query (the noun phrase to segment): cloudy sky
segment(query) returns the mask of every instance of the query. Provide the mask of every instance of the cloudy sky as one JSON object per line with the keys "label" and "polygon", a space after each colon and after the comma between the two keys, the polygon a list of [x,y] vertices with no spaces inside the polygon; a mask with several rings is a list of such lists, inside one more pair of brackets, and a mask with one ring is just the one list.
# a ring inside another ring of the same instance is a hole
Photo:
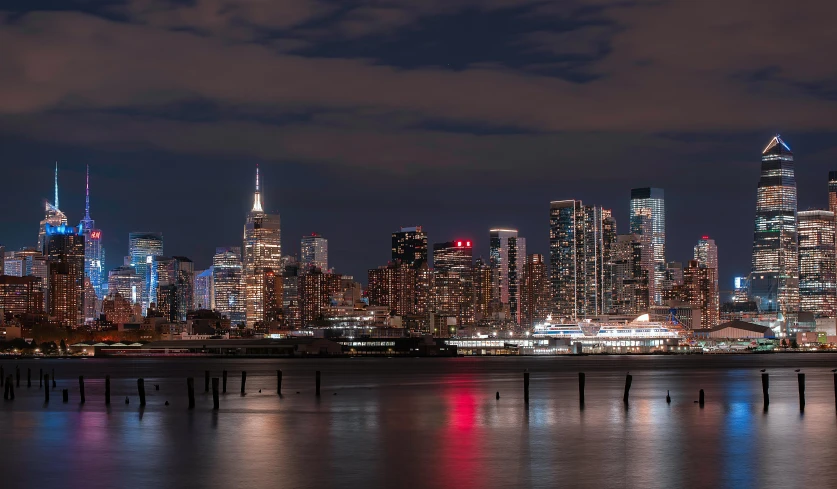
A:
{"label": "cloudy sky", "polygon": [[53,162],[60,164],[61,206],[73,222],[83,217],[84,164],[91,166],[92,214],[104,234],[110,268],[121,264],[129,231],[163,231],[166,253],[191,256],[199,268],[208,266],[215,247],[240,244],[245,214],[251,205],[255,165],[261,165],[267,209],[282,214],[284,250],[297,254],[301,235],[316,231],[329,238],[331,264],[339,271],[365,280],[365,270],[389,259],[389,234],[400,226],[424,225],[432,243],[461,237],[475,240],[478,254],[486,255],[489,226],[517,227],[528,240],[530,252],[548,252],[548,201],[573,198],[614,209],[620,232],[627,232],[630,187],[657,186],[666,189],[668,259],[686,261],[700,235],[714,236],[719,246],[722,288],[728,288],[734,275],[748,273],[761,148],[779,131],[795,152],[801,209],[826,206],[827,171],[837,168],[837,42],[837,4],[816,1],[736,0],[532,0],[218,0],[4,1],[0,15],[0,161],[2,174],[0,243],[11,249],[34,245],[44,197],[51,199]]}

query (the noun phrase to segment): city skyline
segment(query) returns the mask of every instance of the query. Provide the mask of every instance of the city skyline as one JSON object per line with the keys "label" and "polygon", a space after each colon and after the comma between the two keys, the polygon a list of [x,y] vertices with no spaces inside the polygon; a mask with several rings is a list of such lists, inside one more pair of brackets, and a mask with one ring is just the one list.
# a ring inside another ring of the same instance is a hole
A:
{"label": "city skyline", "polygon": [[[744,269],[742,264],[730,263],[722,258],[726,255],[734,253],[740,255],[740,250],[736,253],[728,248],[743,247],[730,242],[730,246],[724,246],[722,242],[719,246],[721,250],[721,262],[725,264],[720,270],[719,284],[721,291],[727,291],[732,290],[732,283],[733,277],[746,275],[749,271]],[[348,275],[358,276],[362,282],[365,275],[364,271],[371,266],[376,266],[375,262],[365,263],[357,261],[351,264],[346,264],[346,257],[341,257],[332,253],[332,259],[338,263],[343,262],[344,266],[331,266],[339,272]],[[470,233],[465,232],[456,234],[456,236],[462,236],[474,241],[474,257],[476,258],[481,256],[487,259],[488,255],[488,230],[483,230],[482,235],[478,234],[479,229],[474,232]],[[613,213],[617,221],[617,228],[619,233],[623,234],[628,232],[629,221],[627,212],[620,212],[620,208],[628,207],[624,200],[621,206],[618,205],[613,208]],[[800,211],[806,209],[827,208],[828,200],[828,190],[826,177],[824,176],[819,180],[820,188],[817,193],[822,205],[805,207],[802,205],[799,206]],[[198,269],[208,268],[211,264],[212,251],[208,256],[203,256],[195,252],[177,250],[180,255],[188,256],[194,260]],[[687,249],[682,253],[675,250],[666,252],[666,261],[687,261],[691,254],[688,249],[690,243],[686,243],[682,247]],[[121,265],[120,260],[123,255],[118,248],[110,255],[110,261],[106,262],[105,273]],[[70,192],[67,188],[68,185],[62,185],[62,207],[67,207],[66,202],[76,200],[76,192]],[[529,243],[530,251],[536,253],[540,253],[542,248],[546,250],[548,256],[548,243],[537,243],[541,240],[534,240],[528,237],[530,243],[534,242],[534,249]],[[444,236],[439,236],[434,231],[428,234],[428,241],[431,245],[438,242],[445,242],[451,238]],[[292,254],[298,257],[300,252],[298,245],[298,241],[293,239],[290,243],[292,247],[290,251],[284,254]],[[678,220],[673,223],[667,223],[667,234],[672,234],[671,227],[675,226],[688,228],[688,223],[683,223]],[[18,249],[13,244],[15,240],[7,239],[4,234],[4,241],[0,243],[4,244],[7,251],[11,251]],[[717,238],[718,234],[706,233],[696,233],[692,239],[691,232],[688,232],[690,239],[698,240],[700,234],[709,235],[718,242],[722,240]],[[67,216],[68,222],[76,222],[76,213],[70,212],[65,212],[62,208],[61,213]],[[801,202],[815,200],[808,197],[806,199],[805,190],[799,191],[799,198]],[[110,242],[118,241],[107,228],[102,235],[110,238]],[[313,227],[322,227],[321,223],[306,223],[301,226],[309,229]],[[62,169],[62,179],[66,179],[65,173],[71,173],[58,162],[58,166]],[[672,200],[672,198],[667,198],[666,203],[667,206],[677,205]],[[350,245],[350,243],[345,242],[338,246],[334,249],[345,249],[346,245]],[[86,170],[85,165],[85,187],[90,186]],[[527,221],[527,215],[523,212],[519,221]],[[543,232],[543,226],[540,230],[536,230],[535,235],[539,234]],[[84,222],[84,214],[79,212],[81,219]],[[219,232],[223,232],[223,227],[216,227]],[[222,243],[218,243],[216,247],[221,246],[228,246]],[[106,240],[106,247],[113,249],[112,245],[108,245]],[[625,193],[629,194],[631,189],[626,189]],[[622,220],[618,219],[620,214],[624,216]],[[386,226],[386,223],[380,223],[381,227]],[[745,210],[740,210],[739,213],[745,213]],[[81,193],[83,197],[87,197],[82,191]],[[105,208],[112,209],[109,204]],[[100,223],[99,228],[105,228]],[[94,167],[94,180],[96,177]],[[251,192],[250,202],[253,198]],[[52,189],[57,193],[57,188]],[[596,200],[596,205],[598,205],[599,200]],[[476,237],[468,237],[472,235],[476,235]],[[801,173],[798,169],[796,173]],[[674,234],[684,234],[682,232]],[[377,237],[379,242],[381,237]],[[426,223],[423,227],[427,228]],[[669,248],[668,243],[665,247]],[[607,197],[601,200],[607,200]],[[351,241],[351,235],[348,239]],[[380,256],[377,260],[381,260]],[[50,205],[47,200],[47,205]],[[601,207],[608,207],[604,205]],[[462,226],[465,228],[469,226]],[[342,240],[347,238],[340,238]],[[19,239],[16,241],[23,241]]]}

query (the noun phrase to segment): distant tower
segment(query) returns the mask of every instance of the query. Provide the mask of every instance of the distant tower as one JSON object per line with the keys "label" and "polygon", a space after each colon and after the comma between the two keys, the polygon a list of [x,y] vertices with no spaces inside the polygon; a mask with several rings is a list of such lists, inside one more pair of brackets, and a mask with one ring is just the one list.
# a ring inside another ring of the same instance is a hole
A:
{"label": "distant tower", "polygon": [[54,317],[59,324],[66,327],[78,327],[83,321],[84,253],[84,239],[77,227],[70,227],[65,225],[55,226],[47,224],[45,250],[48,263],[48,282],[47,309],[48,314]]}
{"label": "distant tower", "polygon": [[837,171],[829,171],[828,192],[829,210],[837,216]]}
{"label": "distant tower", "polygon": [[427,234],[423,231],[421,226],[416,226],[412,227],[402,227],[399,232],[392,233],[392,252],[391,256],[393,262],[400,262],[409,267],[415,269],[421,268],[423,264],[427,263],[428,255],[428,247]]}
{"label": "distant tower", "polygon": [[229,318],[233,325],[245,324],[245,318],[244,281],[240,247],[231,247],[229,248],[216,248],[216,253],[213,258],[212,275],[212,286],[214,297],[214,307],[217,312]]}
{"label": "distant tower", "polygon": [[67,217],[58,207],[58,167],[56,163],[54,178],[54,204],[50,204],[48,201],[44,200],[45,212],[45,218],[40,223],[39,233],[37,247],[37,251],[45,254],[45,248],[46,242],[45,237],[47,224],[56,227],[68,224]]}
{"label": "distant tower", "polygon": [[650,252],[644,254],[645,264],[649,277],[649,292],[652,303],[661,304],[662,283],[665,278],[666,263],[665,258],[665,244],[666,240],[665,227],[665,202],[663,189],[646,187],[631,189],[630,210],[630,232],[639,235]]}
{"label": "distant tower", "polygon": [[243,269],[245,293],[246,323],[246,328],[254,328],[258,325],[264,325],[266,320],[265,313],[265,287],[264,280],[267,272],[272,270],[276,273],[281,273],[282,266],[280,220],[279,214],[269,214],[264,211],[260,188],[258,165],[256,171],[256,184],[253,207],[248,214],[244,228],[243,251]]}
{"label": "distant tower", "polygon": [[[95,228],[95,222],[90,215],[90,197],[89,174],[89,166],[88,164],[86,175],[86,188],[85,211],[84,218],[80,221],[80,225],[85,241],[85,278],[88,279],[96,297],[100,300],[104,298],[106,286],[105,265],[105,251],[102,245],[102,235],[101,230]],[[86,301],[95,299],[93,298],[85,297]]]}
{"label": "distant tower", "polygon": [[157,284],[157,269],[154,262],[154,258],[163,255],[163,233],[145,232],[129,233],[130,266],[134,268],[142,283],[138,300],[141,305],[142,314],[145,315],[151,303],[156,303]]}
{"label": "distant tower", "polygon": [[756,303],[760,311],[782,313],[797,312],[799,303],[799,271],[798,250],[797,195],[793,154],[788,145],[777,134],[762,152],[761,177],[758,184],[752,266],[749,279],[750,299]]}
{"label": "distant tower", "polygon": [[518,231],[513,229],[490,229],[489,256],[492,273],[492,301],[499,303],[504,310],[508,310],[510,318],[517,324],[521,324],[521,315],[522,311],[521,302],[522,298],[520,289],[526,260],[526,239],[518,236]]}
{"label": "distant tower", "polygon": [[699,264],[707,268],[714,269],[714,280],[715,278],[714,288],[717,294],[719,291],[719,278],[718,255],[718,249],[714,239],[709,238],[709,236],[702,236],[698,243],[694,248],[694,260],[697,260]]}
{"label": "distant tower", "polygon": [[820,210],[798,211],[799,261],[799,281],[800,311],[812,312],[818,317],[826,317],[833,318],[837,312],[837,255],[835,249],[835,215],[830,211]]}
{"label": "distant tower", "polygon": [[300,263],[303,269],[307,269],[314,267],[319,269],[324,272],[329,271],[328,262],[328,240],[317,233],[301,237],[301,246]]}

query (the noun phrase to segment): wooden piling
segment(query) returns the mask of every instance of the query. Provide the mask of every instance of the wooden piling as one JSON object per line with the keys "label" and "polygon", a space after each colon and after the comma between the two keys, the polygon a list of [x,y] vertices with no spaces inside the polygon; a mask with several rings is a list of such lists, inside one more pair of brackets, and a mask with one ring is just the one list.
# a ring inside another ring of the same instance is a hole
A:
{"label": "wooden piling", "polygon": [[105,403],[106,405],[110,405],[111,399],[111,380],[109,375],[106,375],[105,380]]}
{"label": "wooden piling", "polygon": [[670,390],[667,390],[667,394],[666,399],[667,404],[670,404],[671,402]]}
{"label": "wooden piling", "polygon": [[283,374],[282,370],[277,370],[277,395],[281,396],[283,376]]}
{"label": "wooden piling", "polygon": [[799,397],[800,411],[803,411],[805,407],[805,373],[798,373],[798,387]]}
{"label": "wooden piling", "polygon": [[584,406],[585,400],[585,385],[586,381],[585,377],[585,373],[579,371],[578,375],[579,383],[579,397],[580,405]]}
{"label": "wooden piling", "polygon": [[242,371],[241,378],[240,394],[243,396],[245,395],[246,383],[246,379],[247,375],[246,371]]}
{"label": "wooden piling", "polygon": [[228,374],[227,370],[223,370],[222,377],[222,391],[225,395],[226,394],[227,388],[227,382]]}
{"label": "wooden piling", "polygon": [[207,393],[209,392],[210,380],[210,371],[208,370],[206,371],[205,372],[205,393]]}
{"label": "wooden piling", "polygon": [[701,408],[704,407],[705,399],[704,389],[700,389],[699,394],[699,405]]}
{"label": "wooden piling", "polygon": [[140,402],[140,407],[144,407],[146,404],[146,402],[144,380],[143,378],[138,378],[137,381],[138,391]]}
{"label": "wooden piling", "polygon": [[219,380],[216,376],[216,378],[212,378],[212,384],[213,406],[213,410],[219,410]]}
{"label": "wooden piling", "polygon": [[525,404],[529,404],[529,391],[530,375],[528,369],[524,369],[524,400]]}
{"label": "wooden piling", "polygon": [[85,395],[84,381],[84,377],[83,376],[79,376],[79,381],[80,403],[84,404],[86,400]]}
{"label": "wooden piling", "polygon": [[632,383],[632,375],[627,373],[626,377],[623,398],[623,402],[628,405],[629,399],[629,393]]}
{"label": "wooden piling", "polygon": [[48,387],[44,389],[45,395],[45,403],[49,403],[49,395],[50,391],[49,386],[49,381],[50,379],[49,374],[45,374],[44,379],[44,383]]}
{"label": "wooden piling", "polygon": [[321,378],[321,373],[318,369],[318,371],[316,371],[315,380],[316,396],[320,396]]}
{"label": "wooden piling", "polygon": [[194,382],[194,378],[190,377],[187,380],[187,387],[188,403],[189,409],[194,409],[195,405]]}
{"label": "wooden piling", "polygon": [[769,405],[769,373],[762,373],[761,378],[763,397],[764,409],[767,410]]}
{"label": "wooden piling", "polygon": [[62,391],[62,395],[63,403],[68,403],[69,401],[69,393],[68,389],[63,389]]}

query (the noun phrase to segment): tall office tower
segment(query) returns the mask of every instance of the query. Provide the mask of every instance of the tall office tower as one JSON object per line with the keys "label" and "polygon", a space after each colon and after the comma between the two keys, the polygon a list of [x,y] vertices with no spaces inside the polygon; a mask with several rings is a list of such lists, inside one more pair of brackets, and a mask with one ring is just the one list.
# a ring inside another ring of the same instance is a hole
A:
{"label": "tall office tower", "polygon": [[84,248],[84,239],[79,228],[62,225],[57,227],[47,224],[45,230],[45,248],[49,272],[47,302],[47,312],[59,324],[66,327],[76,327],[83,322]]}
{"label": "tall office tower", "polygon": [[108,278],[108,294],[113,295],[118,294],[123,298],[133,304],[140,304],[144,282],[143,277],[139,275],[134,267],[130,266],[122,266],[109,271]]}
{"label": "tall office tower", "polygon": [[301,311],[303,327],[310,326],[316,321],[322,319],[330,304],[331,298],[339,293],[342,275],[337,274],[325,273],[321,270],[313,267],[299,277],[299,299]]}
{"label": "tall office tower", "polygon": [[551,308],[550,291],[546,261],[542,254],[529,254],[527,260],[523,275],[522,292],[522,325],[528,328],[545,321]]}
{"label": "tall office tower", "polygon": [[833,318],[837,312],[837,252],[835,248],[835,235],[837,231],[835,227],[835,216],[833,212],[821,210],[798,211],[799,265],[799,283],[800,311],[811,312],[816,316]]}
{"label": "tall office tower", "polygon": [[278,327],[284,316],[283,311],[283,299],[284,295],[283,288],[283,270],[276,271],[269,269],[265,271],[265,276],[263,280],[264,286],[265,309],[264,314],[264,322],[267,327]]}
{"label": "tall office tower", "polygon": [[655,304],[660,304],[662,300],[661,293],[666,267],[665,254],[665,205],[663,188],[636,188],[631,190],[630,211],[630,232],[641,236],[649,252],[644,255],[645,264],[649,277],[649,293],[652,300]]}
{"label": "tall office tower", "polygon": [[283,320],[284,326],[288,329],[298,329],[302,327],[302,313],[300,303],[299,283],[300,271],[300,263],[291,257],[286,257],[284,261],[285,263],[283,270]]}
{"label": "tall office tower", "polygon": [[695,307],[700,309],[700,328],[710,328],[719,325],[719,295],[716,286],[716,270],[702,265],[696,260],[690,260],[683,272],[684,277],[683,292],[683,301]]}
{"label": "tall office tower", "polygon": [[0,313],[18,315],[33,313],[42,313],[44,297],[43,282],[39,277],[22,277],[6,275],[0,277]]}
{"label": "tall office tower", "polygon": [[25,264],[25,259],[15,257],[13,252],[6,252],[4,263],[4,275],[20,277],[24,276]]}
{"label": "tall office tower", "polygon": [[433,244],[434,286],[433,295],[435,312],[456,317],[458,326],[474,323],[474,295],[472,271],[473,250],[471,240],[460,240]]}
{"label": "tall office tower", "polygon": [[83,311],[82,315],[85,323],[92,323],[98,317],[99,304],[99,300],[93,288],[89,278],[85,276],[83,287]]}
{"label": "tall office tower", "polygon": [[475,320],[479,321],[490,316],[491,312],[492,290],[492,271],[490,265],[481,257],[475,261],[473,269],[474,297]]}
{"label": "tall office tower", "polygon": [[837,171],[829,171],[828,190],[828,194],[829,210],[837,216]]}
{"label": "tall office tower", "polygon": [[613,282],[612,305],[612,311],[617,314],[639,314],[647,312],[650,306],[649,295],[649,282],[648,271],[643,266],[642,253],[647,250],[639,236],[635,234],[618,235],[612,250],[610,265]]}
{"label": "tall office tower", "polygon": [[208,269],[197,272],[196,271],[194,287],[194,302],[197,310],[198,309],[214,310],[213,273],[213,267],[208,268]]}
{"label": "tall office tower", "polygon": [[48,201],[44,200],[45,212],[45,218],[40,223],[39,234],[37,246],[37,251],[45,255],[46,237],[46,226],[50,225],[54,227],[58,227],[62,225],[66,226],[68,222],[66,215],[59,209],[58,192],[58,167],[56,161],[54,184],[54,204],[50,204]]}
{"label": "tall office tower", "polygon": [[758,184],[752,266],[749,278],[750,300],[755,301],[760,312],[777,312],[783,315],[789,312],[797,312],[799,303],[799,270],[797,226],[797,191],[794,171],[793,154],[787,144],[777,134],[762,152],[761,176]]}
{"label": "tall office tower", "polygon": [[246,327],[253,328],[265,322],[264,276],[267,270],[282,270],[280,219],[279,214],[269,214],[264,212],[259,183],[259,171],[257,166],[256,173],[256,189],[254,195],[254,204],[248,215],[244,229],[243,252],[243,270],[245,289]]}
{"label": "tall office tower", "polygon": [[158,232],[134,232],[129,234],[129,246],[130,264],[141,278],[143,283],[140,293],[139,300],[143,316],[151,303],[156,303],[156,295],[158,282],[157,269],[154,263],[154,258],[163,255],[163,234]]}
{"label": "tall office tower", "polygon": [[301,240],[301,247],[300,262],[303,269],[314,267],[318,268],[325,273],[329,270],[328,265],[328,240],[317,233],[313,233],[309,236],[303,236]]}
{"label": "tall office tower", "polygon": [[102,234],[101,230],[95,228],[95,222],[90,215],[89,165],[88,164],[86,176],[86,189],[85,214],[79,225],[81,227],[85,240],[85,277],[90,280],[90,284],[97,298],[100,299],[104,297],[105,283],[105,276],[104,272],[105,262],[105,251],[102,244]]}
{"label": "tall office tower", "polygon": [[427,263],[428,255],[428,247],[427,234],[423,231],[421,226],[413,227],[402,227],[399,232],[392,233],[392,263],[402,263],[414,269],[420,268],[422,264]]}
{"label": "tall office tower", "polygon": [[213,258],[212,273],[213,273],[212,286],[214,293],[214,310],[230,319],[231,325],[245,324],[246,316],[245,297],[243,267],[241,257],[241,248],[236,247],[216,248],[216,253]]}
{"label": "tall office tower", "polygon": [[704,266],[715,270],[715,289],[718,294],[720,290],[718,280],[719,273],[718,262],[718,249],[714,239],[709,238],[709,236],[702,236],[694,248],[694,259]]}
{"label": "tall office tower", "polygon": [[518,231],[509,229],[490,229],[489,255],[492,272],[492,300],[497,300],[504,311],[508,310],[509,318],[519,325],[521,321],[521,299],[520,288],[526,257],[526,245],[525,238],[518,237]]}
{"label": "tall office tower", "polygon": [[433,295],[434,280],[434,270],[430,269],[427,262],[423,262],[415,271],[415,281],[413,289],[414,298],[412,314],[424,316],[431,312]]}
{"label": "tall office tower", "polygon": [[368,270],[368,284],[367,293],[370,306],[385,306],[396,315],[401,316],[414,313],[416,303],[415,298],[416,270],[400,261],[373,269]]}
{"label": "tall office tower", "polygon": [[610,312],[612,308],[613,281],[611,274],[610,260],[612,248],[616,239],[615,223],[609,210],[594,206],[586,206],[579,200],[551,201],[550,212],[550,280],[554,314],[561,317],[576,319],[580,317],[596,316]]}
{"label": "tall office tower", "polygon": [[164,311],[168,320],[172,322],[185,322],[189,311],[194,310],[194,263],[189,258],[180,256],[168,257],[158,257],[153,258],[156,269],[158,291],[165,291],[165,299],[159,296],[156,303],[158,310]]}

